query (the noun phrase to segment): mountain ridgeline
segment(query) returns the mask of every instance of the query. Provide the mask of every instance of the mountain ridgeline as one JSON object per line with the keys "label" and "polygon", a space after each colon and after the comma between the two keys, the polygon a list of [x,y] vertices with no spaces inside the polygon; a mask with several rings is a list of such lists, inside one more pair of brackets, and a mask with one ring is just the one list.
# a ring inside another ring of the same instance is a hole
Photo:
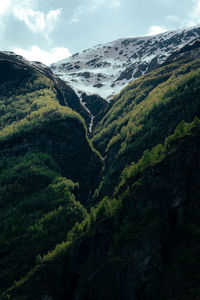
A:
{"label": "mountain ridgeline", "polygon": [[[200,264],[199,258],[200,244],[200,119],[200,43],[197,36],[200,28],[193,29],[151,37],[148,48],[166,46],[167,40],[169,49],[164,59],[129,84],[124,82],[125,87],[109,103],[98,95],[85,94],[87,88],[75,93],[68,83],[54,75],[49,68],[38,63],[31,63],[11,53],[0,53],[0,91],[0,273],[0,299],[5,300],[95,300],[109,299],[114,300],[195,300],[199,298]],[[172,46],[172,34],[177,40],[177,45]],[[152,49],[151,54],[160,53],[158,49]],[[141,51],[141,42],[138,46],[139,56]],[[117,51],[116,47],[108,50]]]}
{"label": "mountain ridgeline", "polygon": [[60,61],[51,65],[52,71],[68,83],[78,92],[84,92],[92,94],[97,94],[104,98],[110,99],[119,92],[132,81],[149,72],[159,67],[168,60],[171,55],[175,54],[185,48],[192,46],[200,37],[200,27],[194,27],[196,28],[182,29],[174,31],[165,32],[155,36],[134,37],[134,38],[121,39],[111,42],[94,46],[94,47],[75,54],[68,58]]}

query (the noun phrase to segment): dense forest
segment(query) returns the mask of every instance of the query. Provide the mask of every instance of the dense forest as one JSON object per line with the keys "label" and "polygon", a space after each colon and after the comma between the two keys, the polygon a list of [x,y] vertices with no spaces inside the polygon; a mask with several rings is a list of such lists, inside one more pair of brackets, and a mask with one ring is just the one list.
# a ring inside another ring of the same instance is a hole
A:
{"label": "dense forest", "polygon": [[0,77],[0,274],[0,299],[5,300],[62,300],[66,299],[81,300],[123,299],[152,300],[180,300],[199,299],[200,263],[199,259],[200,243],[200,158],[200,71],[199,48],[194,50],[186,49],[186,55],[177,56],[153,71],[140,77],[125,88],[108,104],[98,96],[83,96],[95,117],[92,133],[88,131],[89,117],[80,105],[72,90],[59,80],[56,81],[49,71],[42,72],[34,67],[3,54],[1,58],[0,66],[5,72]]}

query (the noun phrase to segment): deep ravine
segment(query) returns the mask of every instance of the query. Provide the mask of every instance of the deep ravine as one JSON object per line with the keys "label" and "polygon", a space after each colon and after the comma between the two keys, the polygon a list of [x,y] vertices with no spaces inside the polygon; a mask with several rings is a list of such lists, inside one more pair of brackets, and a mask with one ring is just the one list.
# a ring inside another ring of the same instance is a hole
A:
{"label": "deep ravine", "polygon": [[83,96],[79,96],[80,102],[83,107],[88,113],[90,117],[90,121],[89,124],[88,129],[90,133],[92,132],[94,120],[94,116],[91,112],[87,107],[85,102],[83,102],[82,97]]}

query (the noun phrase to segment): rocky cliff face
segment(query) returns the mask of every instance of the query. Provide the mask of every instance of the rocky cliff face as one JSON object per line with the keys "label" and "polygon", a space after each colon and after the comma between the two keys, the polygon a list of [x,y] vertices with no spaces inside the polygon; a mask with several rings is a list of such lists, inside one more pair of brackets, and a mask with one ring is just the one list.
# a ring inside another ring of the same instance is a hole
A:
{"label": "rocky cliff face", "polygon": [[90,123],[90,132],[94,129],[95,125],[100,121],[109,109],[110,105],[109,104],[106,100],[101,97],[97,95],[91,95],[89,96],[84,93],[81,95],[81,99],[84,106],[90,113],[91,118]]}

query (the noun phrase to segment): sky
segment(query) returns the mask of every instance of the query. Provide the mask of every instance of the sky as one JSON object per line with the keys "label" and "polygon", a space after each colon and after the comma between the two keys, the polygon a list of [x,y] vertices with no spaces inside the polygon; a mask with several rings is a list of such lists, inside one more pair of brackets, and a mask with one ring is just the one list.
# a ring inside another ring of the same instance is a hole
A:
{"label": "sky", "polygon": [[46,0],[0,0],[0,51],[12,51],[25,57],[30,60],[40,61],[48,65],[52,63],[68,57],[73,54],[89,48],[98,44],[112,41],[120,38],[124,38],[156,34],[169,30],[174,30],[182,27],[197,26],[200,22],[200,0]]}

